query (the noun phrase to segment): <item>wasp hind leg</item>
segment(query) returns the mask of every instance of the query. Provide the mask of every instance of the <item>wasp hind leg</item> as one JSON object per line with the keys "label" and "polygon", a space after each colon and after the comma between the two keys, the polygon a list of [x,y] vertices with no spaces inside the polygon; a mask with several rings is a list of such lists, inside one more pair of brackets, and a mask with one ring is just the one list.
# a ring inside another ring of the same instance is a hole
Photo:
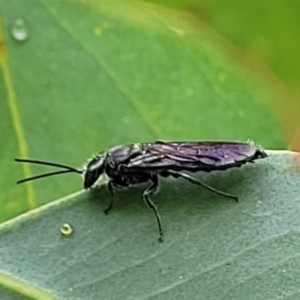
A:
{"label": "wasp hind leg", "polygon": [[161,220],[158,210],[156,206],[152,201],[150,198],[150,196],[154,195],[158,190],[159,185],[158,181],[158,177],[156,175],[151,177],[152,184],[143,192],[143,197],[144,201],[149,208],[152,209],[155,215],[157,221],[159,233],[159,241],[162,242],[163,242],[163,233],[162,229]]}
{"label": "wasp hind leg", "polygon": [[191,183],[202,186],[203,187],[213,192],[223,196],[229,198],[236,200],[237,203],[238,201],[238,197],[234,195],[223,192],[212,187],[204,183],[197,179],[196,179],[189,175],[184,173],[172,171],[168,171],[167,174],[172,176],[176,178],[181,177],[187,180]]}

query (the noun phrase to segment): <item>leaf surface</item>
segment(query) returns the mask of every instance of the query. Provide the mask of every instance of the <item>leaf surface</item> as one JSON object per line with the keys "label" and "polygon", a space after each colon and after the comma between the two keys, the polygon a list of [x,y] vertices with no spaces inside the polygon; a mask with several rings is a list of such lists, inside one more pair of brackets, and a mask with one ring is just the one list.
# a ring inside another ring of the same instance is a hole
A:
{"label": "leaf surface", "polygon": [[[157,226],[152,211],[148,210],[141,199],[141,194],[145,186],[117,193],[114,209],[107,216],[102,211],[110,201],[109,194],[103,187],[95,193],[81,192],[31,211],[1,225],[0,230],[0,258],[1,272],[7,275],[5,280],[0,276],[1,287],[8,287],[16,294],[21,293],[18,287],[12,288],[11,281],[19,281],[28,289],[43,291],[59,299],[174,299],[175,294],[182,299],[254,299],[271,299],[289,297],[296,299],[299,292],[299,230],[300,222],[299,153],[273,151],[268,158],[259,160],[255,163],[221,172],[198,173],[199,178],[218,189],[239,196],[238,203],[188,183],[183,180],[163,181],[160,192],[153,199],[157,204],[162,218],[166,241],[159,244]],[[71,225],[74,231],[69,237],[60,234],[60,227],[65,223]],[[14,297],[6,299],[20,299]]]}

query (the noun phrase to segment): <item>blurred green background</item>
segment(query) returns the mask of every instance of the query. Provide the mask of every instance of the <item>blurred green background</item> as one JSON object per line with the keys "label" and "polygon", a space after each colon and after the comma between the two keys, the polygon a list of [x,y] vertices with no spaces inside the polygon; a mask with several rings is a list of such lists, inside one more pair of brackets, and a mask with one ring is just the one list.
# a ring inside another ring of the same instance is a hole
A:
{"label": "blurred green background", "polygon": [[81,179],[75,175],[59,176],[17,186],[15,180],[46,171],[50,169],[13,163],[14,157],[27,157],[63,163],[73,166],[79,166],[95,153],[119,144],[157,140],[245,140],[252,139],[266,148],[283,149],[290,147],[297,149],[299,142],[297,135],[299,124],[298,78],[299,74],[299,25],[297,2],[239,1],[178,1],[154,3],[139,1],[106,1],[46,0],[10,1],[0,0],[1,38],[0,60],[1,66],[0,90],[1,112],[1,176],[0,221],[4,221],[32,208],[66,195],[81,188]]}
{"label": "blurred green background", "polygon": [[300,58],[299,54],[300,44],[300,1],[265,1],[261,0],[245,1],[228,0],[230,1],[213,0],[209,1],[205,0],[161,0],[157,1],[153,0],[152,2],[186,11],[197,17],[202,26],[214,32],[217,42],[225,51],[239,63],[257,76],[273,94],[273,107],[281,119],[285,130],[290,149],[300,150],[300,84]]}

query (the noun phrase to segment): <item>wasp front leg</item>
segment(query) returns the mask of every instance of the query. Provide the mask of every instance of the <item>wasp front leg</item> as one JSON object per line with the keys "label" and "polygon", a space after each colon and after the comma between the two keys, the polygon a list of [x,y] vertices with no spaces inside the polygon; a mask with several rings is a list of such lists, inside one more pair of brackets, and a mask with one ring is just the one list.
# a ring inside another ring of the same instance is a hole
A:
{"label": "wasp front leg", "polygon": [[114,184],[111,182],[113,181],[109,181],[107,185],[108,190],[111,196],[111,200],[109,205],[104,211],[105,214],[109,214],[107,213],[112,209],[114,202]]}

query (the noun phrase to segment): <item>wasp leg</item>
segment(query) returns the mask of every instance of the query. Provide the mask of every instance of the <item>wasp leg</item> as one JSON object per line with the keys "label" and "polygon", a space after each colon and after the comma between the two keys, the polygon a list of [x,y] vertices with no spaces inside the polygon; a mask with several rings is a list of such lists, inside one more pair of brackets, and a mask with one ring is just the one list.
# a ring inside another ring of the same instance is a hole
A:
{"label": "wasp leg", "polygon": [[105,214],[109,214],[107,213],[112,209],[114,202],[114,190],[112,181],[109,181],[107,185],[108,190],[111,195],[111,200],[109,205],[104,211]]}
{"label": "wasp leg", "polygon": [[203,187],[213,192],[221,195],[226,197],[234,199],[238,202],[238,197],[234,195],[223,192],[212,187],[196,179],[189,175],[184,173],[171,171],[167,171],[167,175],[168,174],[174,177],[181,177],[187,180],[191,183],[202,186]]}
{"label": "wasp leg", "polygon": [[156,175],[151,178],[152,184],[145,190],[143,194],[143,198],[147,206],[152,209],[155,215],[157,221],[159,233],[159,241],[162,242],[163,240],[163,233],[162,228],[160,214],[159,216],[158,210],[156,206],[149,197],[153,195],[157,192],[159,186],[158,182],[158,178]]}

